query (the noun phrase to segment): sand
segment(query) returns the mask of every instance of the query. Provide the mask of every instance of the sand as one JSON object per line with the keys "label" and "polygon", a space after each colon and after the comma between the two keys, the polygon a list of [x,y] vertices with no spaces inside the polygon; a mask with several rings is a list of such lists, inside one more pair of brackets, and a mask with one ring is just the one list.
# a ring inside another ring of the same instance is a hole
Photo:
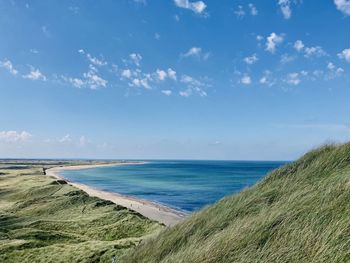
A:
{"label": "sand", "polygon": [[98,197],[102,199],[111,201],[118,205],[122,206],[135,211],[150,219],[162,223],[167,226],[172,226],[178,223],[183,220],[186,216],[186,214],[162,205],[148,201],[132,197],[122,195],[117,193],[104,191],[97,189],[87,185],[78,183],[72,182],[62,177],[59,173],[63,171],[72,170],[77,170],[93,168],[110,166],[127,165],[134,164],[132,165],[143,164],[142,163],[131,163],[119,163],[107,164],[85,165],[81,165],[60,167],[56,167],[46,170],[46,175],[51,176],[58,179],[62,179],[66,181],[71,185],[77,188],[82,190],[91,196]]}

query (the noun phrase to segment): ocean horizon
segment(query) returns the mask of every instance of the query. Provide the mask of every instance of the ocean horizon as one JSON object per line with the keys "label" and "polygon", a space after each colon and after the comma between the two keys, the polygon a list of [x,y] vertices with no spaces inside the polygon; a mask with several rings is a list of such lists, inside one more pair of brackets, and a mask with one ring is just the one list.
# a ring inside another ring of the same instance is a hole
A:
{"label": "ocean horizon", "polygon": [[66,179],[75,182],[85,184],[100,190],[116,193],[149,201],[163,205],[182,212],[189,213],[196,211],[206,206],[214,203],[227,195],[233,194],[253,185],[262,179],[271,171],[287,163],[286,161],[220,161],[198,160],[147,160],[144,164],[101,167],[77,170],[65,170],[59,173]]}

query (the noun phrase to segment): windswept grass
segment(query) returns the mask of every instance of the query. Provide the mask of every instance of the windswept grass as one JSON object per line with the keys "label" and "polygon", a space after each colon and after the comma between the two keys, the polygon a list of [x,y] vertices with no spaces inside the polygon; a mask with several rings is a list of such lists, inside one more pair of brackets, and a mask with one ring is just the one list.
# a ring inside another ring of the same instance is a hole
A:
{"label": "windswept grass", "polygon": [[276,170],[255,186],[235,195],[223,199],[217,203],[195,214],[182,223],[172,228],[165,229],[159,235],[145,240],[125,257],[123,262],[148,263],[179,263],[260,262],[350,262],[350,144],[343,145],[329,145],[310,152],[295,162]]}
{"label": "windswept grass", "polygon": [[38,163],[21,165],[19,161],[14,164],[0,164],[0,262],[46,262],[111,262],[113,254],[118,258],[129,249],[139,243],[145,236],[156,232],[161,229],[161,225],[125,208],[116,205],[110,202],[89,196],[83,192],[67,184],[61,184],[52,178],[42,175],[42,166]]}

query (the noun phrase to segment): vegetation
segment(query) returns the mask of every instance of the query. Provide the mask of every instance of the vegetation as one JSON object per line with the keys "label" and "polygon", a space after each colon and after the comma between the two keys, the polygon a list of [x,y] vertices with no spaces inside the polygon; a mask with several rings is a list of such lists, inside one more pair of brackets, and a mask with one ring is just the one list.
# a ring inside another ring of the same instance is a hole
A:
{"label": "vegetation", "polygon": [[249,262],[350,262],[350,144],[325,146],[307,154],[295,162],[274,171],[258,184],[235,195],[225,198],[216,204],[194,214],[182,223],[162,231],[159,235],[145,240],[124,258],[124,262],[171,263]]}
{"label": "vegetation", "polygon": [[66,165],[71,163],[62,161],[58,163],[51,161],[42,162],[36,161],[5,161],[0,161],[0,262],[46,262],[110,262],[114,254],[118,260],[121,255],[140,242],[144,237],[160,230],[162,226],[156,222],[147,219],[137,213],[116,205],[111,202],[92,197],[62,181],[43,175],[43,166]]}

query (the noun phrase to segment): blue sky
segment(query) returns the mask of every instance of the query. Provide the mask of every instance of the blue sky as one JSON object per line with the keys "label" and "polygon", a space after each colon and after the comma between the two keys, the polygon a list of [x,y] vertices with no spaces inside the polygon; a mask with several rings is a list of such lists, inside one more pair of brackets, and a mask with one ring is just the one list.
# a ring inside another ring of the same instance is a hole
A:
{"label": "blue sky", "polygon": [[0,0],[0,157],[90,158],[187,159],[291,160],[308,150],[326,142],[342,142],[350,139],[350,106],[348,100],[350,96],[350,1],[346,0],[272,0],[226,1],[152,0],[58,1],[10,1]]}

